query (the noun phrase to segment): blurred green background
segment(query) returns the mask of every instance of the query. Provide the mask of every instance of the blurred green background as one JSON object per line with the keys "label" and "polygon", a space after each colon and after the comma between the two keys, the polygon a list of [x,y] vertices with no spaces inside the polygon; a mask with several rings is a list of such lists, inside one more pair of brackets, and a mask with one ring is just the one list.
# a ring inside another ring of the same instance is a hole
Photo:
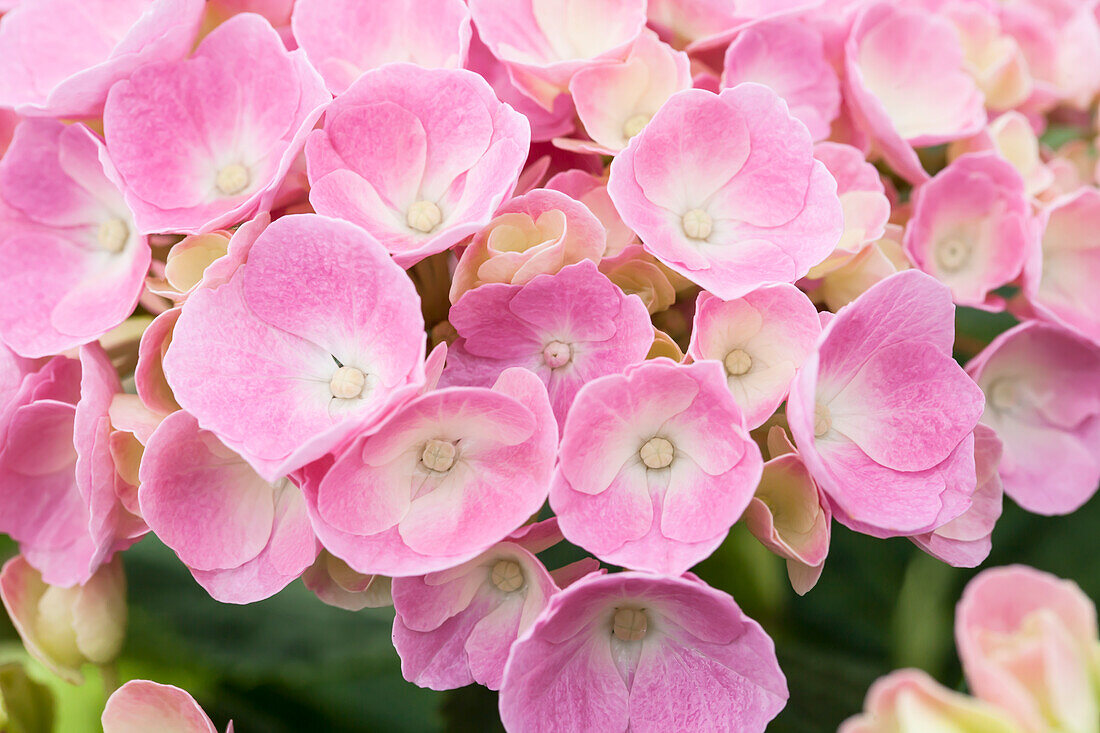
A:
{"label": "blurred green background", "polygon": [[[119,666],[121,679],[143,678],[179,685],[193,693],[221,730],[231,717],[238,733],[390,731],[416,733],[499,730],[494,694],[476,686],[443,694],[419,689],[401,679],[398,658],[390,643],[391,609],[375,609],[353,613],[323,605],[297,581],[273,599],[245,607],[219,604],[208,597],[170,551],[150,535],[125,555],[130,607],[129,635]],[[768,730],[778,733],[831,733],[844,718],[859,711],[867,688],[875,678],[903,665],[923,668],[949,687],[963,688],[952,632],[954,606],[972,571],[951,568],[927,556],[906,540],[878,540],[855,534],[834,523],[833,543],[821,582],[804,598],[790,591],[783,562],[764,549],[739,524],[719,551],[695,570],[712,585],[727,591],[772,634],[792,693],[787,707]],[[1071,516],[1048,518],[1027,514],[1008,500],[994,535],[994,551],[984,567],[1022,562],[1076,581],[1095,600],[1100,598],[1100,496]],[[31,675],[53,689],[56,708],[54,730],[63,733],[97,732],[104,691],[93,669],[81,688],[62,683],[35,663],[27,662]],[[1012,320],[960,310],[960,352],[986,342]],[[0,622],[0,662],[27,657],[5,617]],[[572,560],[569,547],[557,547],[543,554],[551,568]],[[15,546],[0,536],[0,557],[13,555]]]}

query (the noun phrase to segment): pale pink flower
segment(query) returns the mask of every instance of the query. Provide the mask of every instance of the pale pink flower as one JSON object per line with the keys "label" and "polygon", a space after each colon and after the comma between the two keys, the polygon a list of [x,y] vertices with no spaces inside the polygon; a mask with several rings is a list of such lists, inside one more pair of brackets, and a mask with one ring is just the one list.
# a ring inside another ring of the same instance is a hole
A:
{"label": "pale pink flower", "polygon": [[138,68],[151,62],[174,61],[187,56],[197,35],[205,3],[198,0],[39,0],[23,3],[5,15],[0,26],[0,106],[15,108],[20,115],[65,118],[99,116],[112,84],[129,77]]}
{"label": "pale pink flower", "polygon": [[1006,710],[1028,733],[1095,730],[1100,713],[1097,689],[1100,682],[1100,647],[1095,606],[1075,583],[1026,566],[1016,565],[986,570],[969,582],[957,607],[955,625],[956,642],[968,685],[975,695]]}
{"label": "pale pink flower", "polygon": [[292,26],[294,37],[313,65],[323,76],[331,93],[341,94],[364,72],[392,62],[405,62],[428,68],[458,68],[464,65],[472,31],[469,11],[463,0],[388,0],[384,2],[363,2],[359,0],[297,0],[294,6]]}
{"label": "pale pink flower", "polygon": [[1021,729],[1002,711],[987,703],[943,687],[926,673],[916,669],[901,669],[876,680],[868,691],[863,713],[848,719],[840,727],[837,733],[904,733],[920,731],[944,731],[955,730],[988,733],[1021,733]]}
{"label": "pale pink flower", "polygon": [[873,2],[860,9],[846,44],[845,55],[845,95],[857,124],[868,134],[895,172],[914,184],[928,178],[913,148],[940,144],[975,134],[986,124],[983,95],[968,70],[958,33],[948,19],[923,9],[887,2]]}
{"label": "pale pink flower", "polygon": [[1034,92],[1027,105],[1036,109],[1047,109],[1062,101],[1086,109],[1100,87],[1100,32],[1093,5],[1072,0],[1014,0],[999,6],[1002,28],[1015,38],[1025,58],[1029,72],[1034,81]]}
{"label": "pale pink flower", "polygon": [[455,566],[479,555],[523,523],[544,504],[556,450],[557,428],[543,384],[534,374],[517,368],[504,371],[492,389],[458,387],[429,392],[407,404],[376,430],[357,439],[338,454],[327,472],[323,466],[309,469],[303,486],[315,531],[325,547],[360,573],[396,576],[418,575]]}
{"label": "pale pink flower", "polygon": [[382,419],[390,410],[416,393],[423,381],[423,321],[414,286],[377,241],[353,224],[315,215],[295,215],[275,220],[252,245],[247,262],[218,287],[197,289],[183,307],[162,365],[176,401],[230,448],[240,455],[270,482],[327,453],[352,434]]}
{"label": "pale pink flower", "polygon": [[623,374],[605,376],[585,384],[577,394],[564,425],[558,465],[550,491],[550,501],[566,538],[607,562],[634,569],[679,575],[717,549],[751,500],[763,467],[759,448],[749,439],[742,415],[727,386],[721,363],[712,360],[681,365],[666,359],[656,359],[628,367]]}
{"label": "pale pink flower", "polygon": [[135,389],[143,404],[152,410],[166,415],[180,408],[163,372],[163,358],[170,343],[173,330],[180,313],[180,308],[176,307],[159,314],[143,331],[138,347],[138,360],[134,374]]}
{"label": "pale pink flower", "polygon": [[[161,731],[165,733],[217,733],[217,729],[203,710],[190,694],[180,688],[144,680],[132,680],[119,687],[108,699],[101,718],[104,733],[148,733],[152,731]],[[233,733],[233,726],[230,722],[225,733]]]}
{"label": "pale pink flower", "polygon": [[500,695],[500,712],[505,728],[518,733],[647,730],[681,731],[701,728],[729,733],[760,733],[787,703],[787,683],[775,657],[774,644],[757,623],[745,615],[731,597],[690,576],[680,578],[625,572],[605,575],[591,574],[552,597],[547,608],[511,648]]}
{"label": "pale pink flower", "polygon": [[814,160],[812,140],[804,124],[791,117],[784,102],[767,87],[746,83],[717,95],[696,89],[675,94],[612,163],[608,190],[625,223],[638,233],[648,251],[675,271],[722,298],[732,300],[768,282],[794,282],[833,251],[843,232],[843,216],[834,181],[821,162]]}
{"label": "pale pink flower", "polygon": [[1009,110],[1022,104],[1032,95],[1034,84],[1029,66],[1019,43],[1003,28],[995,5],[971,0],[949,0],[939,11],[952,22],[958,32],[964,54],[967,70],[975,79],[984,96],[986,106],[993,110]]}
{"label": "pale pink flower", "polygon": [[548,110],[552,109],[555,98],[566,90],[573,75],[581,69],[598,62],[621,60],[644,27],[646,18],[646,0],[469,0],[470,10],[481,38],[493,54],[507,66],[514,84],[532,99]]}
{"label": "pale pink flower", "polygon": [[529,127],[524,117],[496,99],[490,86],[479,76],[463,69],[425,69],[409,64],[390,64],[364,74],[327,109],[323,129],[312,132],[306,146],[311,203],[318,213],[349,220],[369,231],[405,266],[455,245],[484,226],[512,192],[529,149]]}
{"label": "pale pink flower", "polygon": [[631,244],[614,257],[606,257],[600,261],[599,269],[612,282],[626,293],[639,296],[651,314],[667,310],[674,305],[677,295],[677,286],[686,281],[688,287],[692,287],[691,283],[670,270],[659,262],[639,244]]}
{"label": "pale pink flower", "polygon": [[1054,182],[1054,173],[1044,162],[1041,156],[1039,141],[1035,131],[1027,117],[1017,111],[1009,111],[991,121],[985,129],[974,137],[953,142],[948,146],[948,158],[952,160],[967,153],[992,151],[1012,164],[1024,179],[1026,190],[1029,196],[1036,196],[1048,189]]}
{"label": "pale pink flower", "polygon": [[904,235],[904,227],[893,224],[886,224],[884,234],[881,238],[865,247],[857,254],[846,259],[835,269],[828,271],[812,294],[815,301],[823,302],[830,311],[836,311],[854,300],[875,284],[894,274],[913,267],[904,253],[902,242]]}
{"label": "pale pink flower", "polygon": [[577,391],[592,379],[621,372],[626,366],[645,360],[654,336],[647,309],[638,296],[628,296],[600,273],[594,263],[586,260],[551,275],[540,275],[524,285],[488,284],[467,292],[452,308],[448,318],[460,336],[450,350],[445,380],[448,385],[490,386],[506,367],[523,367],[537,374],[546,386],[559,425],[563,424]]}
{"label": "pale pink flower", "polygon": [[917,188],[913,195],[912,217],[907,224],[904,241],[906,254],[916,267],[932,275],[949,287],[956,303],[974,307],[1003,308],[1003,300],[991,292],[1017,279],[1027,261],[1035,256],[1038,245],[1038,226],[1032,215],[1023,179],[1012,165],[993,153],[974,153],[957,158],[930,180]]}
{"label": "pale pink flower", "polygon": [[100,567],[83,584],[70,587],[52,586],[43,581],[42,575],[21,556],[16,556],[5,563],[0,576],[0,596],[10,619],[28,652],[53,672],[72,684],[84,683],[81,668],[85,663],[106,664],[113,662],[122,649],[127,622],[126,583],[120,556]]}
{"label": "pale pink flower", "polygon": [[793,588],[800,596],[810,591],[819,580],[830,545],[832,512],[827,497],[818,487],[782,428],[774,425],[766,436],[770,457],[764,465],[761,482],[744,514],[744,520],[751,533],[770,550],[786,560],[787,572]]}
{"label": "pale pink flower", "polygon": [[323,602],[329,605],[352,611],[358,611],[364,608],[376,608],[392,606],[391,580],[388,576],[362,574],[355,571],[342,560],[333,555],[326,550],[322,550],[313,565],[302,574],[303,584]]}
{"label": "pale pink flower", "polygon": [[230,226],[269,209],[306,136],[332,97],[301,51],[287,52],[277,33],[263,17],[248,13],[232,17],[208,35],[189,60],[146,65],[111,89],[104,111],[104,127],[107,150],[140,232],[203,233]]}
{"label": "pale pink flower", "polygon": [[982,412],[983,394],[953,359],[954,309],[948,289],[923,272],[905,271],[882,280],[844,308],[823,328],[816,353],[803,364],[787,402],[787,415],[798,450],[814,478],[833,503],[834,517],[850,528],[879,537],[917,534],[934,530],[969,509],[976,484],[973,431]]}
{"label": "pale pink flower", "polygon": [[46,584],[66,587],[85,582],[116,552],[130,546],[145,530],[142,523],[123,509],[118,496],[118,479],[110,449],[110,421],[108,413],[113,396],[121,391],[118,377],[101,347],[96,343],[81,348],[79,360],[58,356],[24,379],[0,419],[0,426],[6,429],[0,450],[0,529],[17,541],[26,560],[41,573]]}
{"label": "pale pink flower", "polygon": [[998,336],[993,342],[967,365],[967,370],[987,395],[982,422],[995,430],[1005,447],[999,471],[1007,494],[1027,510],[1042,514],[1065,514],[1076,510],[1096,492],[1100,477],[1100,349],[1061,327],[1031,320]]}
{"label": "pale pink flower", "polygon": [[748,428],[753,429],[763,424],[787,397],[788,390],[797,370],[813,351],[821,330],[817,310],[807,297],[793,285],[777,284],[759,288],[736,300],[724,301],[703,291],[697,299],[688,353],[695,360],[712,359],[724,365],[727,385],[743,415]]}
{"label": "pale pink flower", "polygon": [[744,82],[756,82],[770,87],[788,103],[791,115],[804,123],[815,141],[829,137],[831,123],[838,116],[841,101],[840,84],[837,74],[827,59],[822,34],[812,25],[802,20],[789,19],[772,21],[752,25],[738,33],[726,51],[722,74],[722,88],[733,87]]}
{"label": "pale pink flower", "polygon": [[648,4],[648,15],[650,23],[664,36],[668,36],[676,47],[687,46],[689,51],[703,51],[726,47],[741,29],[754,24],[804,12],[822,4],[823,0],[650,0]]}
{"label": "pale pink flower", "polygon": [[603,258],[615,257],[631,244],[637,242],[637,235],[623,222],[608,193],[606,177],[601,178],[586,171],[574,169],[555,174],[546,182],[545,188],[559,191],[586,205],[600,221],[606,231],[606,247]]}
{"label": "pale pink flower", "polygon": [[153,532],[178,555],[196,579],[216,600],[231,603],[250,603],[272,596],[300,575],[316,558],[320,548],[313,534],[301,492],[285,477],[270,484],[208,431],[200,429],[195,418],[180,410],[164,419],[148,441],[141,464],[139,497],[141,514]]}
{"label": "pale pink flower", "polygon": [[147,238],[139,234],[122,195],[108,179],[99,160],[103,146],[86,127],[49,120],[27,120],[17,127],[12,145],[0,163],[0,337],[14,350],[26,356],[47,356],[95,340],[130,316],[139,297],[151,256]]}
{"label": "pale pink flower", "polygon": [[599,261],[606,248],[606,234],[602,225],[588,207],[564,194],[547,189],[536,189],[524,195],[516,197],[497,210],[496,217],[477,233],[463,252],[455,270],[450,292],[451,303],[455,303],[468,291],[488,283],[524,284],[539,275],[556,273],[564,267],[586,260]]}

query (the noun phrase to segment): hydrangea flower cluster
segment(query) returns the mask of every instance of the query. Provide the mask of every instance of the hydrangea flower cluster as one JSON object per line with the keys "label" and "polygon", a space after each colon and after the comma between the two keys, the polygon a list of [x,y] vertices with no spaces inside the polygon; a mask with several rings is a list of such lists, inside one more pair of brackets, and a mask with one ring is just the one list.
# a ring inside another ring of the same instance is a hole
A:
{"label": "hydrangea flower cluster", "polygon": [[[690,572],[741,523],[786,564],[793,589],[808,594],[826,570],[833,521],[874,538],[904,537],[949,566],[976,567],[987,558],[1004,495],[1039,515],[1074,512],[1100,485],[1100,169],[1090,143],[1100,84],[1100,10],[1076,0],[796,0],[716,3],[699,0],[210,0],[20,0],[0,5],[0,527],[20,548],[0,574],[0,594],[29,651],[68,680],[116,656],[126,627],[122,553],[148,532],[157,535],[215,600],[243,605],[271,597],[299,577],[323,602],[352,610],[393,605],[393,643],[408,681],[440,691],[476,683],[497,691],[508,731],[765,730],[790,694],[771,637],[733,598]],[[958,646],[975,701],[943,689],[913,671],[877,683],[850,733],[925,729],[1076,730],[1099,714],[1095,608],[1073,588],[1034,570],[990,570],[970,586],[958,611]],[[101,719],[105,732],[216,729],[186,691],[133,680],[113,694]],[[955,337],[959,308],[1003,314],[1017,323],[987,343]],[[576,562],[547,568],[544,551],[566,542],[579,552]],[[1053,124],[1078,132],[1056,148],[1041,141]]]}

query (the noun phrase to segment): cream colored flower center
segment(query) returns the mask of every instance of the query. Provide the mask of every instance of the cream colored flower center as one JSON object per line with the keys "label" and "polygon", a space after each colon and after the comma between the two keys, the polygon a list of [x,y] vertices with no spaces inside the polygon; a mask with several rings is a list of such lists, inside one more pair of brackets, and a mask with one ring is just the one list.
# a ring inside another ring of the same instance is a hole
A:
{"label": "cream colored flower center", "polygon": [[648,627],[648,618],[644,610],[633,608],[618,608],[614,615],[612,629],[613,635],[620,640],[630,642],[642,640],[646,635]]}
{"label": "cream colored flower center", "polygon": [[959,270],[967,263],[971,254],[971,246],[966,242],[957,238],[951,238],[942,242],[937,246],[935,255],[937,263],[942,270],[952,272]]}
{"label": "cream colored flower center", "polygon": [[520,589],[524,583],[524,576],[519,564],[511,560],[501,560],[495,563],[491,571],[491,580],[495,587],[503,592],[508,593],[514,592]]}
{"label": "cream colored flower center", "polygon": [[101,223],[97,233],[97,241],[102,249],[111,253],[120,253],[124,248],[129,236],[129,227],[122,218],[113,218]]}
{"label": "cream colored flower center", "polygon": [[994,381],[987,390],[987,400],[991,406],[1000,411],[1006,411],[1011,410],[1017,406],[1019,402],[1019,396],[1017,386],[1014,380],[1002,378]]}
{"label": "cream colored flower center", "polygon": [[734,349],[727,354],[724,360],[724,365],[728,374],[732,376],[741,376],[749,372],[752,367],[752,358],[747,352],[741,349]]}
{"label": "cream colored flower center", "polygon": [[250,184],[250,175],[248,169],[244,166],[238,163],[234,163],[226,166],[219,170],[216,179],[216,187],[223,195],[230,196],[241,193]]}
{"label": "cream colored flower center", "polygon": [[412,204],[408,209],[406,215],[406,221],[408,226],[413,229],[425,233],[430,233],[442,222],[442,212],[434,202],[421,200]]}
{"label": "cream colored flower center", "polygon": [[568,344],[557,341],[552,341],[544,347],[543,355],[545,364],[553,369],[561,367],[569,363],[572,358],[572,347]]}
{"label": "cream colored flower center", "polygon": [[456,454],[456,447],[451,441],[432,439],[425,444],[421,454],[421,462],[430,470],[442,473],[448,471],[454,465]]}
{"label": "cream colored flower center", "polygon": [[330,389],[333,396],[340,399],[355,399],[361,395],[366,384],[366,375],[358,368],[346,366],[340,366],[333,374],[329,383]]}
{"label": "cream colored flower center", "polygon": [[641,447],[639,454],[643,464],[652,469],[660,469],[668,467],[672,462],[674,455],[674,448],[672,443],[666,439],[661,437],[654,437],[649,440]]}
{"label": "cream colored flower center", "polygon": [[681,224],[683,231],[688,238],[699,240],[704,240],[712,233],[713,221],[709,214],[701,209],[692,209],[683,215]]}
{"label": "cream colored flower center", "polygon": [[651,117],[645,114],[636,114],[627,119],[623,127],[623,134],[628,140],[639,134],[642,130],[649,122]]}
{"label": "cream colored flower center", "polygon": [[827,406],[818,403],[815,410],[814,429],[814,437],[820,437],[826,434],[831,428],[831,414]]}

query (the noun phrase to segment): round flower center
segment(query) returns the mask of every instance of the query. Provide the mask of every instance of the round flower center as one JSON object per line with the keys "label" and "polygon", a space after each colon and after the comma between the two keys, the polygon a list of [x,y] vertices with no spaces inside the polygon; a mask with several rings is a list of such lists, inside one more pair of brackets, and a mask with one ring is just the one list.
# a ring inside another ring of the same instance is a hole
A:
{"label": "round flower center", "polygon": [[493,565],[491,572],[491,580],[495,587],[503,592],[508,593],[514,592],[518,590],[523,586],[524,580],[524,576],[519,564],[511,560],[500,560]]}
{"label": "round flower center", "polygon": [[749,372],[752,366],[752,360],[750,355],[745,351],[741,349],[734,349],[727,354],[724,360],[724,363],[727,373],[732,376],[741,376]]}
{"label": "round flower center", "polygon": [[422,200],[414,203],[407,209],[406,220],[408,226],[413,229],[425,233],[430,233],[442,222],[442,213],[438,206],[433,202]]}
{"label": "round flower center", "polygon": [[97,241],[102,249],[111,253],[118,253],[123,250],[129,235],[129,228],[125,221],[120,218],[113,218],[101,223],[97,233]]}
{"label": "round flower center", "polygon": [[645,114],[636,114],[627,119],[623,127],[623,134],[628,140],[639,134],[642,130],[649,122],[651,117]]}
{"label": "round flower center", "polygon": [[446,472],[453,466],[456,455],[455,445],[450,441],[431,439],[424,446],[421,456],[421,461],[428,470],[439,472]]}
{"label": "round flower center", "polygon": [[1019,401],[1019,395],[1015,381],[1001,378],[994,381],[987,390],[987,400],[991,406],[1000,411],[1007,411],[1016,407]]}
{"label": "round flower center", "polygon": [[248,169],[244,166],[238,163],[234,163],[226,166],[219,170],[216,179],[216,187],[223,195],[230,196],[235,195],[243,191],[250,184],[250,175]]}
{"label": "round flower center", "polygon": [[692,209],[683,215],[681,224],[683,231],[688,238],[699,240],[705,240],[712,232],[713,221],[709,214],[701,209]]}
{"label": "round flower center", "polygon": [[820,437],[826,434],[831,428],[831,413],[826,405],[817,404],[815,411],[814,430],[815,437]]}
{"label": "round flower center", "polygon": [[939,244],[936,250],[936,261],[941,269],[948,272],[953,272],[962,268],[969,259],[971,252],[971,246],[961,239],[951,238]]}
{"label": "round flower center", "polygon": [[644,610],[632,608],[620,608],[614,613],[612,631],[614,636],[620,640],[629,642],[642,640],[646,634],[648,626],[648,619]]}
{"label": "round flower center", "polygon": [[660,469],[668,467],[672,462],[674,455],[674,448],[671,442],[664,438],[660,437],[654,437],[649,440],[641,447],[639,454],[642,461],[648,468],[655,469]]}
{"label": "round flower center", "polygon": [[552,341],[544,348],[543,353],[544,361],[550,368],[555,369],[563,366],[569,363],[572,357],[572,350],[571,345],[557,341]]}
{"label": "round flower center", "polygon": [[358,368],[346,366],[341,366],[333,373],[329,384],[332,395],[340,399],[355,399],[361,395],[366,384],[366,375]]}

